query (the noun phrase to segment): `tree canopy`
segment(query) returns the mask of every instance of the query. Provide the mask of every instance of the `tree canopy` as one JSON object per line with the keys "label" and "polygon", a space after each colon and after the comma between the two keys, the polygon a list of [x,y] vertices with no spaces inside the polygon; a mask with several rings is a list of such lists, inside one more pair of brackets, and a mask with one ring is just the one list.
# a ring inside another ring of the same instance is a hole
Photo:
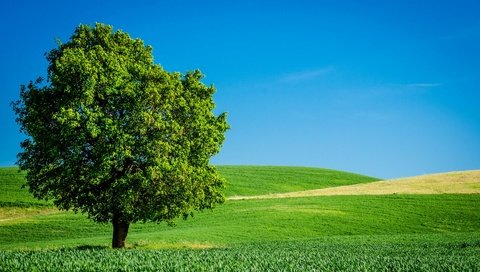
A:
{"label": "tree canopy", "polygon": [[84,213],[97,222],[112,222],[114,231],[112,247],[123,247],[129,224],[140,221],[169,222],[180,216],[187,217],[195,210],[210,209],[224,201],[224,181],[210,163],[210,158],[219,152],[228,126],[225,113],[216,116],[213,112],[215,105],[213,99],[215,88],[201,83],[203,76],[199,70],[185,73],[168,72],[153,61],[152,48],[139,39],[133,39],[126,33],[103,24],[80,25],[69,40],[46,54],[48,62],[48,76],[46,80],[41,78],[22,86],[20,99],[12,104],[17,116],[17,120],[27,137],[21,144],[22,150],[18,155],[18,164],[22,170],[26,170],[27,186],[37,199],[53,199],[54,204],[61,209]]}

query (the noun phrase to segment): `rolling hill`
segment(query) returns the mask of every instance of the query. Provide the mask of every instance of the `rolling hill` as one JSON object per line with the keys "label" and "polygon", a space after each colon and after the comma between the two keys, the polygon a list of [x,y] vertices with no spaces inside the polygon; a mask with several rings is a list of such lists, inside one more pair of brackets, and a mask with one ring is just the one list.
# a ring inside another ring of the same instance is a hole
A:
{"label": "rolling hill", "polygon": [[307,190],[333,187],[347,185],[366,183],[379,180],[379,179],[362,175],[347,172],[328,169],[303,167],[273,166],[217,166],[220,173],[227,181],[226,196],[247,196],[263,194],[282,193]]}
{"label": "rolling hill", "polygon": [[469,171],[462,171],[434,174],[410,177],[391,180],[387,180],[364,183],[358,183],[350,185],[344,185],[332,187],[283,193],[279,193],[249,196],[236,196],[230,197],[230,200],[259,199],[278,198],[303,197],[339,195],[379,195],[402,194],[421,194],[425,195],[436,194],[480,194],[480,170],[473,170]]}
{"label": "rolling hill", "polygon": [[[379,179],[352,173],[327,169],[316,168],[298,167],[262,166],[218,166],[219,173],[227,180],[226,196],[232,196],[239,195],[244,196],[265,194],[282,193],[315,189],[371,182]],[[21,188],[24,183],[25,174],[21,172],[15,167],[4,167],[0,169],[0,206],[13,205],[48,205],[45,202],[36,200],[32,197],[27,188]]]}
{"label": "rolling hill", "polygon": [[108,249],[112,231],[110,225],[93,223],[84,215],[58,210],[49,202],[35,200],[22,185],[25,177],[14,168],[0,168],[0,271],[31,270],[51,271],[80,269],[85,271],[112,270],[134,271],[139,269],[147,271],[167,270],[212,271],[246,271],[271,269],[280,270],[386,270],[448,270],[455,271],[480,269],[480,216],[479,171],[448,173],[385,181],[350,173],[325,169],[297,167],[220,166],[219,171],[228,181],[227,195],[230,199],[212,211],[198,212],[187,220],[177,220],[175,227],[152,223],[138,223],[131,226],[127,240],[128,251],[113,251]]}
{"label": "rolling hill", "polygon": [[[460,185],[478,190],[478,171],[446,174],[388,181],[379,181],[374,178],[333,170],[297,167],[223,166],[218,169],[226,177],[229,186],[226,193],[231,199],[214,210],[200,213],[185,221],[178,219],[176,227],[170,227],[165,224],[133,224],[127,240],[133,246],[150,248],[179,247],[216,247],[241,243],[312,239],[323,237],[361,235],[430,234],[480,232],[480,194],[451,194],[439,195],[437,191],[417,191],[430,184],[440,183],[442,188],[456,188]],[[93,223],[83,215],[60,211],[47,202],[34,200],[26,189],[20,189],[25,177],[14,168],[1,168],[0,175],[0,248],[41,248],[87,244],[94,245],[108,245],[111,233],[111,225]],[[391,188],[416,190],[413,195],[406,191],[399,195]],[[245,197],[258,198],[242,201],[233,201],[233,195]]]}

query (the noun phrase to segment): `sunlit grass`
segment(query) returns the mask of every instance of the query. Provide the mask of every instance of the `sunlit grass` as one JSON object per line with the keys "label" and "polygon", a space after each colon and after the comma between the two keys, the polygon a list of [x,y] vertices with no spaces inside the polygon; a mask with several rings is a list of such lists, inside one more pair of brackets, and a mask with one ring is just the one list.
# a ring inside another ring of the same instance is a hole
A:
{"label": "sunlit grass", "polygon": [[378,179],[357,174],[327,169],[302,167],[268,166],[217,166],[220,173],[227,181],[226,196],[245,196],[292,192],[297,191],[325,188],[346,185],[377,181]]}
{"label": "sunlit grass", "polygon": [[388,180],[339,186],[326,188],[283,193],[260,195],[230,197],[231,200],[280,198],[301,197],[323,196],[336,195],[378,195],[401,194],[480,194],[480,170],[474,170],[472,171],[464,171],[427,175],[392,180]]}
{"label": "sunlit grass", "polygon": [[[413,194],[302,196],[303,197],[239,200],[229,200],[212,211],[198,212],[186,221],[179,219],[174,227],[161,223],[133,224],[130,228],[125,251],[109,250],[113,228],[108,224],[97,224],[88,219],[85,215],[59,211],[49,203],[34,200],[26,189],[19,189],[24,177],[15,169],[0,169],[0,175],[6,170],[8,178],[0,178],[4,191],[0,191],[0,270],[43,270],[48,271],[71,270],[93,271],[104,270],[141,270],[145,271],[178,270],[187,271],[290,270],[383,270],[479,270],[480,259],[480,194]],[[299,191],[320,188],[342,190],[342,185],[358,183],[357,187],[376,185],[375,179],[346,173],[320,169],[260,167],[239,167],[239,175],[234,174],[235,167],[228,166],[219,168],[227,176],[230,185],[226,195],[244,194],[252,195]],[[388,181],[393,185],[397,182],[418,186],[414,181]],[[433,183],[424,178],[419,182]],[[274,171],[269,177],[267,169]],[[319,178],[323,174],[331,178]]]}
{"label": "sunlit grass", "polygon": [[[142,243],[165,244],[206,244],[214,246],[225,246],[243,243],[306,239],[328,236],[417,234],[442,233],[464,233],[480,231],[480,195],[392,195],[390,196],[338,196],[236,201],[230,201],[212,211],[197,213],[186,221],[179,219],[175,227],[152,223],[138,223],[131,226],[127,240],[128,244]],[[111,237],[111,226],[107,224],[95,224],[82,215],[68,212],[33,215],[29,219],[13,223],[0,222],[0,248],[4,249],[38,245],[45,246],[69,246],[85,244],[100,245],[108,245]]]}

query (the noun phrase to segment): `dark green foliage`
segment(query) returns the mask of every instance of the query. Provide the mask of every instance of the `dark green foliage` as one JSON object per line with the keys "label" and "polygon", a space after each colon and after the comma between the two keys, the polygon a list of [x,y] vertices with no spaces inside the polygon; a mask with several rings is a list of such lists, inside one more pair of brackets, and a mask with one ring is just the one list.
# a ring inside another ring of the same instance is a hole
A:
{"label": "dark green foliage", "polygon": [[93,27],[82,25],[77,28],[70,40],[47,54],[48,66],[48,81],[38,80],[22,87],[20,100],[12,104],[22,131],[29,137],[21,144],[23,151],[18,155],[20,169],[26,170],[27,185],[37,199],[53,199],[53,203],[61,209],[81,211],[97,222],[170,221],[179,216],[188,216],[195,210],[209,209],[224,201],[223,193],[224,181],[209,163],[210,157],[219,152],[227,126],[225,114],[214,116],[213,88],[201,84],[202,74],[198,71],[185,74],[165,72],[160,65],[153,63],[151,47],[121,31],[113,32],[110,26],[98,24]]}

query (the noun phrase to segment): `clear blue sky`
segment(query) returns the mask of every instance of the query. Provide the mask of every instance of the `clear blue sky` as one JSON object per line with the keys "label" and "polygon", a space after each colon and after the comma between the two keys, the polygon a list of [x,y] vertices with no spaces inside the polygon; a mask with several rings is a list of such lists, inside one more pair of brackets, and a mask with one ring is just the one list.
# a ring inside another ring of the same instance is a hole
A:
{"label": "clear blue sky", "polygon": [[474,1],[216,1],[11,1],[0,3],[0,133],[0,165],[14,165],[22,136],[19,132],[9,103],[18,98],[20,85],[47,73],[44,53],[55,47],[55,37],[66,41],[78,24],[108,23],[153,46],[155,60],[167,70],[183,72],[199,68],[207,76],[204,81],[217,87],[216,100],[218,112],[229,112],[230,131],[221,153],[212,160],[217,164],[300,165],[340,169],[385,178],[406,176],[427,173],[480,168],[480,2]]}

